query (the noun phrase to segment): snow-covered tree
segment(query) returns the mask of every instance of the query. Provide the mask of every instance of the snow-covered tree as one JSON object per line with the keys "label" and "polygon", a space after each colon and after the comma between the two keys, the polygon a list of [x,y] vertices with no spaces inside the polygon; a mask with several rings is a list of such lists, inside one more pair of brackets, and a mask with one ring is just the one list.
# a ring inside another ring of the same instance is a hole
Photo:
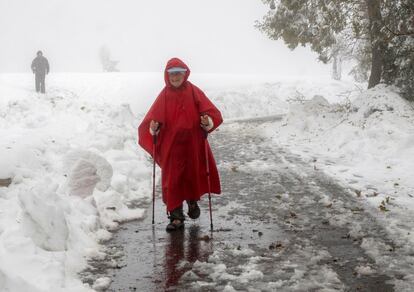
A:
{"label": "snow-covered tree", "polygon": [[299,45],[308,46],[319,55],[319,59],[324,62],[338,62],[338,56],[346,56],[357,61],[357,66],[352,72],[359,80],[368,78],[368,88],[373,87],[382,81],[400,86],[404,94],[409,97],[413,90],[414,86],[409,84],[414,83],[413,55],[414,47],[414,31],[413,27],[414,17],[414,0],[271,0],[261,0],[270,6],[270,11],[256,26],[272,39],[282,39],[292,50]]}
{"label": "snow-covered tree", "polygon": [[398,86],[405,97],[414,101],[414,0],[390,0],[385,2],[384,9],[387,16],[384,22],[384,31],[388,45],[386,51],[384,65],[384,81],[389,84],[394,84]]}
{"label": "snow-covered tree", "polygon": [[342,76],[342,62],[353,59],[353,52],[355,45],[349,46],[349,43],[352,43],[352,40],[350,40],[350,34],[346,29],[340,34],[335,36],[336,42],[332,47],[331,52],[329,59],[332,64],[332,78],[336,80],[341,80]]}
{"label": "snow-covered tree", "polygon": [[119,72],[119,70],[117,68],[119,61],[117,61],[111,60],[111,55],[108,47],[107,46],[103,46],[100,48],[99,55],[102,67],[104,72]]}

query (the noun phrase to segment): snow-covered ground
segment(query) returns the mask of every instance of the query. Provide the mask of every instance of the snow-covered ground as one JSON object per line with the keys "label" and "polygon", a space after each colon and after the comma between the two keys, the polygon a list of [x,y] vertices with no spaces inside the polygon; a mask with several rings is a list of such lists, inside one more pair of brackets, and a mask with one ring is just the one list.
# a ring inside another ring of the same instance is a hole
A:
{"label": "snow-covered ground", "polygon": [[[91,87],[82,88],[84,78],[74,79],[73,86],[53,85],[53,78],[47,79],[51,84],[46,95],[40,95],[32,92],[32,75],[2,75],[0,81],[0,178],[12,178],[12,184],[7,188],[0,188],[0,291],[91,291],[83,285],[77,274],[86,266],[86,258],[103,256],[97,243],[110,237],[108,230],[116,228],[120,222],[143,217],[144,209],[129,209],[128,205],[138,203],[149,196],[150,172],[149,162],[144,153],[136,149],[136,129],[137,121],[128,104],[120,103],[115,93],[110,97],[114,99],[110,103],[99,96],[99,84],[90,84],[96,87],[97,97],[90,93]],[[70,76],[61,76],[63,81],[71,80]]]}
{"label": "snow-covered ground", "polygon": [[412,178],[414,174],[414,105],[402,99],[393,88],[380,86],[368,91],[351,90],[345,99],[339,97],[336,103],[329,103],[327,94],[323,91],[310,100],[302,100],[290,105],[290,110],[281,123],[275,123],[264,127],[264,134],[273,138],[274,142],[284,145],[294,152],[299,153],[317,168],[321,168],[336,177],[342,179],[344,183],[355,189],[355,196],[361,198],[361,203],[372,207],[372,211],[379,219],[383,219],[384,224],[395,237],[398,243],[408,242],[414,245],[414,235],[411,231],[414,221],[414,216],[411,211],[414,207],[414,184]]}
{"label": "snow-covered ground", "polygon": [[[411,256],[414,251],[414,212],[414,158],[414,104],[407,102],[396,93],[396,89],[380,85],[371,90],[350,90],[346,96],[338,96],[335,102],[327,102],[333,97],[322,91],[310,100],[301,100],[290,104],[289,112],[281,122],[264,125],[261,133],[271,138],[275,143],[285,146],[295,153],[299,154],[317,169],[321,169],[342,181],[344,185],[353,189],[353,194],[361,203],[361,208],[373,215],[386,229],[400,256],[392,257],[382,255],[383,247],[369,238],[364,238],[361,247],[383,268],[390,271],[398,270],[408,275],[412,274],[414,262]],[[359,238],[362,222],[353,222],[353,231],[349,236]],[[406,291],[411,291],[403,282],[397,280],[397,286]],[[340,226],[341,218],[334,218]],[[403,264],[401,256],[406,255]],[[409,282],[413,280],[406,278]]]}
{"label": "snow-covered ground", "polygon": [[[136,146],[136,127],[164,83],[162,73],[72,74],[51,74],[47,80],[47,95],[33,93],[33,76],[29,74],[0,74],[0,179],[12,177],[12,184],[7,188],[0,188],[0,289],[7,291],[91,291],[79,279],[77,274],[85,267],[87,258],[104,256],[99,249],[99,242],[110,237],[108,230],[115,229],[119,222],[143,217],[145,209],[129,208],[149,199],[151,182],[150,163],[146,154]],[[272,138],[275,143],[281,144],[304,157],[317,168],[321,168],[354,188],[363,205],[378,217],[401,248],[412,249],[414,245],[413,225],[414,221],[413,209],[414,184],[412,180],[414,173],[414,106],[402,100],[391,88],[381,87],[367,92],[351,82],[337,82],[325,77],[297,77],[196,74],[189,79],[203,89],[222,111],[226,121],[279,114],[287,114],[282,122],[270,122],[258,128],[258,133]],[[102,286],[106,279],[101,279],[95,286]]]}

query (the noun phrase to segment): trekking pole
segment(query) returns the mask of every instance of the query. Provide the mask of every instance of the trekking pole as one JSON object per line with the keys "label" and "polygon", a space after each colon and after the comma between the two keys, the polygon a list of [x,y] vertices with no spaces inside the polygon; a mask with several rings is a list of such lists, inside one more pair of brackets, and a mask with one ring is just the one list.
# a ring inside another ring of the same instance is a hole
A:
{"label": "trekking pole", "polygon": [[209,166],[208,145],[208,132],[206,131],[204,131],[205,137],[204,136],[205,152],[206,163],[207,177],[208,192],[209,204],[210,222],[211,231],[213,231],[213,224],[212,213],[211,194],[210,173]]}
{"label": "trekking pole", "polygon": [[156,152],[156,148],[157,136],[155,133],[153,136],[153,179],[152,177],[153,183],[153,188],[152,205],[152,223],[154,226],[155,220],[154,222],[155,212],[155,176]]}

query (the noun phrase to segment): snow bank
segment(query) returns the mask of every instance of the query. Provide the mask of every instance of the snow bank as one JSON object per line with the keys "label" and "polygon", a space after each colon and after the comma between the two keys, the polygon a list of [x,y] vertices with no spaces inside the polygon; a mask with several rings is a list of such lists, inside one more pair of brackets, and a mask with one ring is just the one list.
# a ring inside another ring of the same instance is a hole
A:
{"label": "snow bank", "polygon": [[216,87],[210,84],[205,86],[207,94],[217,105],[222,112],[225,120],[230,121],[234,119],[245,119],[249,118],[270,116],[280,114],[286,114],[289,110],[289,104],[293,101],[299,101],[311,99],[316,94],[322,91],[331,92],[333,97],[339,96],[352,89],[353,85],[345,82],[339,82],[320,77],[278,77],[264,79],[260,82],[247,82],[246,84],[228,85],[226,88]]}
{"label": "snow bank", "polygon": [[[272,138],[275,143],[281,144],[304,157],[317,169],[322,169],[355,190],[354,196],[360,200],[363,207],[376,217],[386,229],[400,253],[409,255],[414,245],[414,236],[412,232],[414,201],[414,159],[414,105],[401,98],[394,88],[381,85],[366,91],[350,91],[348,96],[337,98],[338,103],[328,102],[328,95],[323,91],[310,99],[290,104],[289,112],[282,122],[263,126],[263,133]],[[383,267],[392,269],[396,267],[395,263],[386,257],[385,253],[378,252],[372,257]],[[361,237],[357,225],[350,233],[356,237]],[[373,245],[362,245],[369,253]],[[361,268],[358,273],[368,272]],[[411,273],[408,269],[403,273]],[[401,269],[406,269],[401,264]]]}
{"label": "snow bank", "polygon": [[401,212],[405,213],[404,209],[414,207],[414,203],[411,199],[414,194],[414,186],[412,179],[414,172],[414,164],[412,158],[414,154],[414,112],[413,105],[401,98],[393,89],[381,85],[377,88],[358,94],[339,104],[331,104],[321,96],[316,96],[312,99],[299,104],[292,105],[288,114],[281,124],[269,129],[267,133],[273,137],[276,142],[288,145],[303,155],[310,157],[317,168],[321,167],[340,178],[367,196],[369,201],[377,208],[382,200],[387,200],[387,209],[392,209],[393,204],[400,206]]}
{"label": "snow bank", "polygon": [[[136,138],[136,127],[138,120],[127,103],[121,102],[113,96],[106,99],[99,96],[100,90],[96,79],[94,84],[98,97],[94,99],[93,92],[82,87],[82,79],[74,80],[67,76],[61,76],[68,86],[51,86],[47,95],[39,95],[31,91],[32,76],[22,74],[0,75],[0,136],[0,179],[11,178],[13,183],[7,188],[0,188],[0,291],[93,291],[90,287],[79,280],[78,273],[86,267],[88,257],[101,256],[99,241],[111,238],[107,230],[118,228],[119,223],[144,216],[144,209],[129,208],[148,198],[150,193],[150,166],[146,155],[141,151],[137,151]],[[107,279],[102,279],[92,288],[101,289],[108,284]]]}

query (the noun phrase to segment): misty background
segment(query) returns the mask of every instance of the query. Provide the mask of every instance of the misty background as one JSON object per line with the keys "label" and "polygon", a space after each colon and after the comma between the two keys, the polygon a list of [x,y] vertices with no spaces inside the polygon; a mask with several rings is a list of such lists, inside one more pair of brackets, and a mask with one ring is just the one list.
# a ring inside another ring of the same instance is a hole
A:
{"label": "misty background", "polygon": [[0,72],[30,72],[30,64],[38,49],[43,51],[51,65],[51,72],[103,72],[99,57],[99,51],[104,45],[109,49],[112,59],[119,61],[118,68],[121,72],[135,71],[154,72],[163,70],[167,60],[172,57],[179,57],[188,63],[193,72],[206,73],[273,74],[297,74],[301,75],[330,74],[330,66],[317,61],[317,55],[304,47],[291,51],[280,41],[270,40],[254,27],[255,21],[262,19],[268,8],[259,0],[209,0],[174,0],[137,1],[129,0],[116,1],[106,0],[52,0],[25,1],[21,0],[0,0],[0,41],[1,45],[0,64]]}

